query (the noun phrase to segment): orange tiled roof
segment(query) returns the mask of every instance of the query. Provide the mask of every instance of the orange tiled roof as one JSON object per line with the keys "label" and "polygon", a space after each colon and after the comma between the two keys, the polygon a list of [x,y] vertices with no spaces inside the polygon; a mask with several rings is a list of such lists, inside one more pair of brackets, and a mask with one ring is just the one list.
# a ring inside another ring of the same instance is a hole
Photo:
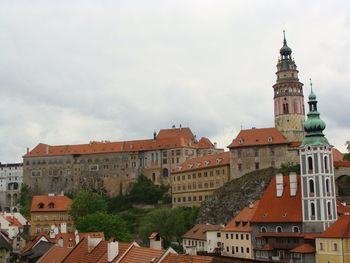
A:
{"label": "orange tiled roof", "polygon": [[162,263],[209,263],[213,262],[213,257],[209,256],[201,256],[183,255],[178,255],[170,253],[163,259]]}
{"label": "orange tiled roof", "polygon": [[16,217],[12,216],[6,216],[6,218],[5,219],[9,222],[11,226],[16,226],[20,228],[23,227],[23,226]]}
{"label": "orange tiled roof", "polygon": [[207,168],[220,166],[229,165],[230,163],[230,153],[228,152],[223,152],[219,153],[203,156],[190,159],[186,160],[182,165],[178,167],[179,168],[172,173],[175,173],[203,169],[207,169]]}
{"label": "orange tiled roof", "polygon": [[336,203],[337,207],[337,213],[340,215],[346,214],[350,214],[350,205],[346,205],[346,203],[343,203],[339,200],[338,199]]}
{"label": "orange tiled roof", "polygon": [[[33,196],[32,201],[31,208],[31,212],[41,212],[62,211],[68,211],[70,208],[72,201],[71,199],[65,196],[60,196],[62,195],[56,196],[43,195],[39,195],[37,196]],[[49,207],[49,204],[53,204],[52,208]],[[42,209],[39,205],[43,205]]]}
{"label": "orange tiled roof", "polygon": [[192,239],[201,240],[206,240],[206,232],[209,231],[218,231],[222,229],[223,227],[220,225],[202,224],[196,224],[196,225],[183,235],[182,238]]}
{"label": "orange tiled roof", "polygon": [[350,161],[334,161],[334,166],[337,167],[350,167]]}
{"label": "orange tiled roof", "polygon": [[333,158],[333,162],[343,161],[344,156],[338,149],[334,148],[332,148]]}
{"label": "orange tiled roof", "polygon": [[268,251],[272,251],[274,248],[269,244],[264,244],[262,248],[256,248],[257,250]]}
{"label": "orange tiled roof", "polygon": [[283,182],[284,188],[283,193],[281,197],[276,197],[276,177],[273,177],[269,185],[259,203],[259,205],[251,221],[256,223],[263,222],[302,222],[301,188],[300,177],[301,176],[297,176],[297,191],[295,196],[290,196],[290,187],[289,176],[283,176]]}
{"label": "orange tiled roof", "polygon": [[228,223],[222,230],[223,231],[233,231],[246,232],[250,232],[251,230],[251,226],[250,222],[255,213],[256,210],[259,204],[259,200],[257,200],[250,206],[245,208],[231,220]]}
{"label": "orange tiled roof", "polygon": [[88,144],[66,145],[61,145],[53,146],[46,144],[40,143],[28,153],[24,155],[24,157],[53,156],[80,154],[110,153],[117,152],[131,152],[177,148],[185,147],[194,148],[200,148],[213,147],[213,144],[206,138],[202,138],[198,143],[189,128],[175,128],[173,129],[161,129],[155,139],[136,140],[128,141],[111,142],[107,141],[99,142],[93,141]]}
{"label": "orange tiled roof", "polygon": [[303,244],[302,244],[298,246],[291,250],[290,251],[290,252],[295,253],[300,253],[304,254],[315,253],[315,247],[314,247],[311,245],[307,243]]}
{"label": "orange tiled roof", "polygon": [[65,258],[72,249],[71,248],[55,246],[52,246],[48,251],[48,252],[43,255],[37,262],[40,263],[44,263],[61,262]]}
{"label": "orange tiled roof", "polygon": [[154,262],[162,256],[165,251],[163,250],[154,249],[136,246],[132,246],[119,260],[118,263],[133,263],[150,262]]}
{"label": "orange tiled roof", "polygon": [[260,232],[256,234],[256,237],[260,238],[261,237],[304,237],[304,233],[296,232]]}
{"label": "orange tiled roof", "polygon": [[241,130],[237,136],[228,147],[229,148],[236,148],[249,146],[266,145],[284,144],[288,144],[288,142],[286,138],[275,128],[254,128],[246,130]]}
{"label": "orange tiled roof", "polygon": [[343,215],[339,217],[337,221],[332,224],[326,231],[317,236],[317,237],[324,238],[350,238],[350,215],[346,214],[348,215]]}

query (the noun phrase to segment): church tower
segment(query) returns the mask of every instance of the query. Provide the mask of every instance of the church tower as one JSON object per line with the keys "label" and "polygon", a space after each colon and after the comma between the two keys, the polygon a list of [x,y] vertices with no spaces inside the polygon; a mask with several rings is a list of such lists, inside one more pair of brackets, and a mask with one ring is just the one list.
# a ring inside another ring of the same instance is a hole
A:
{"label": "church tower", "polygon": [[317,104],[316,95],[313,93],[311,85],[311,92],[309,96],[309,112],[307,115],[307,119],[304,124],[304,128],[306,133],[305,137],[300,147],[300,154],[301,176],[303,223],[304,232],[322,232],[330,226],[333,222],[337,220],[335,184],[334,174],[332,152],[332,147],[324,136],[323,131],[326,126],[323,120],[320,119],[317,109]]}
{"label": "church tower", "polygon": [[288,47],[284,32],[284,37],[283,46],[280,50],[280,57],[278,61],[276,74],[277,76],[277,82],[273,85],[274,93],[274,104],[275,126],[290,142],[295,141],[301,142],[304,137],[303,125],[305,117],[303,89],[303,85],[299,80],[297,67],[291,55],[292,51],[290,47]]}

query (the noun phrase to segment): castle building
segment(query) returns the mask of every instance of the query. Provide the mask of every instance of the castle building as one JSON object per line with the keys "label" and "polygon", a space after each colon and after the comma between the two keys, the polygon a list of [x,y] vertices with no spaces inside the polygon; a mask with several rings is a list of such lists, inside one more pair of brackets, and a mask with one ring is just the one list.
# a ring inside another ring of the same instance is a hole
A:
{"label": "castle building", "polygon": [[212,195],[215,190],[223,185],[230,180],[230,169],[229,152],[221,152],[223,153],[218,153],[194,158],[187,160],[179,166],[177,170],[173,171],[171,176],[172,194],[172,203],[173,207],[184,206],[190,207],[195,206],[199,206],[202,202]]}
{"label": "castle building", "polygon": [[157,184],[169,184],[170,173],[187,159],[220,151],[207,137],[197,140],[190,128],[161,129],[157,135],[155,132],[152,139],[128,141],[111,142],[107,141],[76,145],[63,145],[53,146],[45,144],[40,144],[23,156],[23,169],[24,183],[30,186],[35,194],[60,193],[61,191],[75,193],[82,189],[92,189],[110,196],[115,196],[121,193],[126,194],[139,175],[143,174]]}
{"label": "castle building", "polygon": [[305,139],[300,147],[300,159],[302,183],[302,198],[304,232],[322,232],[330,226],[337,218],[335,181],[332,152],[332,147],[324,136],[323,131],[326,126],[323,120],[320,119],[317,109],[317,102],[316,97],[311,88],[311,93],[309,96],[309,109],[308,118],[305,122],[304,126],[306,133]]}
{"label": "castle building", "polygon": [[0,210],[8,212],[18,212],[17,202],[19,195],[23,179],[23,163],[15,163],[1,164],[0,162]]}
{"label": "castle building", "polygon": [[273,85],[274,93],[274,105],[275,127],[286,137],[289,142],[296,141],[301,142],[304,137],[304,132],[303,125],[305,113],[304,110],[303,84],[299,80],[297,67],[294,60],[291,55],[292,51],[290,47],[288,47],[285,35],[284,37],[283,46],[280,50],[280,57],[277,64],[277,82]]}

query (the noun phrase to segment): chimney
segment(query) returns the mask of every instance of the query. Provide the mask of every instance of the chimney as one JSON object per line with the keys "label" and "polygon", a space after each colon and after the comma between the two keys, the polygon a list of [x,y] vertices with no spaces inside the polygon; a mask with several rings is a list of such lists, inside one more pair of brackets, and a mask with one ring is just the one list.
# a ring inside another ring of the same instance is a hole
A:
{"label": "chimney", "polygon": [[107,257],[108,261],[106,262],[112,262],[114,258],[116,258],[118,256],[119,252],[119,243],[114,238],[113,241],[109,242],[107,245]]}
{"label": "chimney", "polygon": [[27,155],[29,152],[29,147],[27,147]]}
{"label": "chimney", "polygon": [[154,131],[153,136],[153,140],[156,140],[157,139],[157,135],[156,131]]}
{"label": "chimney", "polygon": [[297,188],[297,174],[295,172],[291,172],[289,175],[290,187],[290,195],[292,196],[296,196]]}
{"label": "chimney", "polygon": [[78,244],[80,240],[80,238],[77,230],[76,229],[74,233],[75,237],[75,244]]}
{"label": "chimney", "polygon": [[63,247],[64,243],[64,241],[62,237],[60,237],[57,242],[57,243],[59,247]]}
{"label": "chimney", "polygon": [[217,142],[214,142],[214,147],[216,150],[217,146]]}
{"label": "chimney", "polygon": [[157,232],[153,232],[150,236],[149,238],[150,242],[150,248],[152,249],[156,249],[161,250],[162,248],[162,240],[160,236]]}
{"label": "chimney", "polygon": [[60,232],[63,233],[67,233],[67,224],[64,222],[61,223]]}
{"label": "chimney", "polygon": [[283,175],[280,173],[276,175],[276,195],[277,197],[281,197],[283,194]]}
{"label": "chimney", "polygon": [[25,235],[26,236],[30,236],[30,226],[27,220],[26,223],[23,227],[23,232]]}

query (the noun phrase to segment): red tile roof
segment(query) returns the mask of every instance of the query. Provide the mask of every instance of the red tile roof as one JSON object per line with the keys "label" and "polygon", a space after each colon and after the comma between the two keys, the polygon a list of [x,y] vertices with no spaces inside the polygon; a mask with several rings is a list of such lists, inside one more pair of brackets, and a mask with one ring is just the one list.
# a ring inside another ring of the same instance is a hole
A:
{"label": "red tile roof", "polygon": [[206,138],[202,138],[198,143],[189,128],[175,128],[173,129],[161,129],[155,139],[125,141],[113,142],[105,141],[99,142],[93,141],[88,144],[66,145],[61,145],[53,146],[46,144],[40,143],[28,153],[23,157],[53,156],[80,154],[110,153],[119,152],[131,152],[155,150],[186,147],[193,148],[212,148],[213,144]]}
{"label": "red tile roof", "polygon": [[338,149],[334,148],[332,148],[333,158],[333,162],[343,161],[344,156]]}
{"label": "red tile roof", "polygon": [[61,262],[65,258],[72,249],[70,248],[56,246],[52,246],[48,251],[48,252],[43,255],[37,262],[38,263],[44,263]]}
{"label": "red tile roof", "polygon": [[304,237],[304,233],[296,232],[260,232],[256,234],[256,237],[260,238],[261,237],[300,237],[300,238]]}
{"label": "red tile roof", "polygon": [[186,160],[181,166],[179,166],[177,170],[173,171],[173,173],[177,173],[182,172],[197,170],[220,166],[229,165],[230,163],[230,153],[228,152],[220,152],[222,153],[217,153],[209,155],[194,158]]}
{"label": "red tile roof", "polygon": [[163,250],[154,249],[142,247],[134,246],[133,246],[128,250],[127,250],[125,254],[119,259],[118,263],[135,263],[150,262],[154,262],[162,256],[165,251]]}
{"label": "red tile roof", "polygon": [[196,225],[183,235],[182,238],[192,239],[201,240],[206,240],[206,232],[209,231],[218,231],[222,229],[224,227],[220,225],[202,224],[196,224]]}
{"label": "red tile roof", "polygon": [[262,248],[256,248],[256,250],[268,251],[272,251],[274,248],[269,244],[264,244]]}
{"label": "red tile roof", "polygon": [[231,220],[228,223],[222,230],[223,231],[233,231],[246,232],[250,232],[251,230],[251,226],[250,222],[254,215],[259,204],[259,200],[257,200],[250,206],[245,208]]}
{"label": "red tile roof", "polygon": [[334,166],[337,167],[350,167],[350,161],[334,161]]}
{"label": "red tile roof", "polygon": [[295,253],[300,253],[305,254],[314,253],[316,252],[315,247],[314,247],[311,245],[307,243],[303,244],[302,244],[294,248],[295,249],[290,250],[290,252]]}
{"label": "red tile roof", "polygon": [[228,147],[229,148],[236,148],[249,146],[266,145],[284,144],[288,144],[288,142],[286,138],[275,128],[254,128],[246,130],[241,130],[237,136]]}
{"label": "red tile roof", "polygon": [[341,201],[337,200],[336,204],[337,206],[337,213],[340,215],[346,214],[350,214],[350,205],[346,205],[346,203],[342,203]]}
{"label": "red tile roof", "polygon": [[[41,195],[39,196],[33,196],[32,201],[31,208],[31,212],[41,212],[62,211],[68,211],[70,208],[72,201],[71,199],[65,196],[61,196],[61,195],[57,196]],[[53,204],[52,208],[51,204]],[[50,208],[49,206],[50,203]]]}
{"label": "red tile roof", "polygon": [[302,222],[301,188],[300,177],[301,176],[297,176],[297,191],[295,196],[290,196],[290,187],[289,176],[283,176],[283,193],[281,197],[276,197],[276,178],[274,176],[260,201],[259,205],[251,221],[257,223],[262,222]]}
{"label": "red tile roof", "polygon": [[6,216],[6,218],[5,219],[9,222],[11,226],[16,226],[20,228],[23,227],[23,226],[16,217],[12,216]]}
{"label": "red tile roof", "polygon": [[169,253],[163,260],[162,263],[210,263],[214,261],[213,257],[209,256],[200,256],[182,255],[178,255]]}
{"label": "red tile roof", "polygon": [[337,221],[332,224],[326,231],[317,236],[317,237],[324,238],[350,238],[350,215],[343,215],[339,217]]}

